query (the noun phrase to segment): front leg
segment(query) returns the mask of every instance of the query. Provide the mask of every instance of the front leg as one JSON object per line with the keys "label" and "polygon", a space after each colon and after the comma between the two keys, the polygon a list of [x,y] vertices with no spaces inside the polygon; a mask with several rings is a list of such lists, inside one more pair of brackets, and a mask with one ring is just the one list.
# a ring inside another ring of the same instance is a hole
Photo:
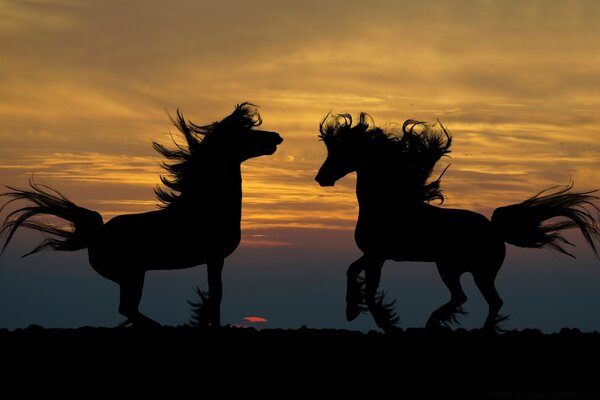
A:
{"label": "front leg", "polygon": [[377,325],[387,333],[395,332],[398,329],[396,325],[398,318],[393,310],[395,301],[387,303],[385,302],[383,293],[378,294],[378,290],[380,282],[382,268],[385,260],[369,260],[365,270],[365,299],[369,310]]}
{"label": "front leg", "polygon": [[372,306],[376,303],[376,296],[378,288],[380,283],[381,275],[381,271],[383,266],[383,262],[372,262],[365,267],[365,298],[368,306],[371,311]]}
{"label": "front leg", "polygon": [[348,321],[352,321],[359,316],[364,307],[362,305],[364,301],[362,290],[362,282],[358,281],[359,274],[365,269],[366,256],[364,255],[350,265],[347,271],[347,281],[346,304],[346,317]]}
{"label": "front leg", "polygon": [[222,271],[224,263],[224,259],[219,259],[207,263],[208,284],[209,298],[208,296],[209,316],[209,321],[212,326],[216,327],[220,327],[220,310],[223,290],[222,287]]}

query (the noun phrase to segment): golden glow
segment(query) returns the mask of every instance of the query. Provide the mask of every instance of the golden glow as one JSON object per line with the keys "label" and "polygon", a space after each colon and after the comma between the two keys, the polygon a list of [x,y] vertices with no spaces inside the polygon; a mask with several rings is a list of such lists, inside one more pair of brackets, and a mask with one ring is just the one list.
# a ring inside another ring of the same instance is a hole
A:
{"label": "golden glow", "polygon": [[376,1],[365,4],[339,1],[241,2],[130,2],[110,1],[86,3],[58,0],[38,2],[0,2],[0,183],[23,187],[33,173],[37,181],[57,187],[76,203],[99,210],[107,219],[117,214],[154,210],[153,188],[160,183],[160,160],[151,147],[151,140],[168,143],[171,127],[165,109],[172,114],[179,107],[194,123],[210,123],[230,113],[234,104],[247,100],[260,105],[265,129],[279,131],[285,139],[275,156],[252,160],[244,165],[244,240],[245,246],[292,246],[272,233],[281,228],[353,229],[357,213],[352,176],[344,179],[333,188],[319,188],[313,179],[327,152],[317,138],[318,124],[327,112],[369,112],[379,125],[414,118],[433,122],[439,118],[454,136],[451,158],[445,159],[438,170],[451,163],[442,183],[448,198],[444,206],[468,208],[488,213],[497,206],[521,200],[549,186],[565,184],[572,178],[579,190],[600,187],[600,46],[600,3],[591,1],[501,2],[448,2]]}

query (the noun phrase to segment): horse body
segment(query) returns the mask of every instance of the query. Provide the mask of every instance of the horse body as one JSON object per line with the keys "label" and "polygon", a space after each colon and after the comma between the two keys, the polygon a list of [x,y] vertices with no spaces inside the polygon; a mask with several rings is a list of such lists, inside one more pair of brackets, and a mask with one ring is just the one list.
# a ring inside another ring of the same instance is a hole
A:
{"label": "horse body", "polygon": [[[483,255],[496,254],[503,259],[505,245],[488,219],[483,215],[467,210],[441,208],[424,204],[414,206],[405,212],[380,206],[372,213],[360,211],[356,227],[355,236],[357,247],[365,254],[378,254],[383,258],[395,261],[438,262],[457,261],[457,267],[466,272],[472,272],[479,268],[486,268],[478,262]],[[379,214],[379,218],[372,215]]]}
{"label": "horse body", "polygon": [[111,271],[116,269],[112,266],[122,262],[124,268],[148,270],[165,269],[180,269],[205,264],[208,260],[223,259],[229,256],[239,245],[241,234],[240,226],[242,193],[241,188],[241,176],[238,170],[237,179],[233,179],[233,185],[226,190],[222,185],[212,190],[198,182],[205,190],[209,198],[205,199],[199,196],[195,199],[181,200],[160,210],[137,214],[119,215],[110,220],[101,228],[88,248],[90,264],[100,273],[107,267]]}
{"label": "horse body", "polygon": [[[185,144],[176,144],[176,149],[172,150],[154,142],[155,149],[173,163],[163,165],[170,175],[160,177],[167,189],[157,189],[156,194],[163,204],[161,209],[150,212],[117,216],[104,224],[99,213],[75,205],[56,190],[30,182],[31,190],[11,188],[11,192],[2,194],[10,199],[0,210],[13,201],[26,200],[31,204],[14,211],[7,216],[0,231],[7,235],[2,251],[6,248],[16,230],[22,226],[53,235],[45,240],[29,254],[48,248],[65,251],[88,249],[89,262],[96,272],[120,285],[119,312],[135,326],[154,326],[158,324],[138,311],[144,284],[145,273],[150,270],[187,268],[203,264],[207,265],[209,295],[206,305],[207,325],[220,326],[220,307],[222,295],[221,273],[225,259],[239,246],[241,235],[240,231],[242,198],[241,163],[251,158],[272,154],[283,140],[278,133],[254,129],[263,122],[252,104],[244,103],[237,106],[232,114],[220,121],[206,126],[200,126],[185,120],[179,111],[173,121],[185,140]],[[29,219],[40,214],[54,215],[72,224],[72,230]]]}
{"label": "horse body", "polygon": [[[349,266],[347,274],[347,320],[354,320],[363,309],[361,302],[365,301],[378,326],[387,331],[394,329],[397,319],[390,304],[383,304],[383,295],[377,295],[383,265],[386,260],[403,261],[434,262],[444,283],[450,291],[450,300],[432,313],[427,323],[428,328],[456,322],[455,314],[462,313],[461,305],[468,300],[460,284],[461,274],[470,272],[490,309],[483,328],[493,330],[503,318],[498,313],[503,303],[495,287],[495,278],[505,258],[505,243],[526,247],[538,248],[546,246],[570,255],[560,244],[570,244],[559,233],[566,228],[578,228],[596,253],[595,243],[600,237],[597,221],[589,210],[598,212],[599,208],[591,202],[599,199],[590,192],[571,192],[572,184],[562,189],[551,188],[521,203],[496,209],[491,220],[474,211],[436,207],[428,203],[432,200],[443,200],[440,185],[441,176],[432,182],[428,180],[437,161],[449,151],[452,138],[442,125],[438,133],[425,123],[409,120],[404,123],[401,136],[391,134],[373,126],[369,116],[362,113],[356,125],[352,126],[352,118],[346,114],[327,116],[321,124],[319,136],[327,145],[328,155],[315,179],[322,186],[333,186],[337,180],[351,172],[357,172],[356,194],[359,205],[359,213],[355,233],[355,242],[364,255]],[[556,217],[567,219],[553,224],[545,222]],[[364,271],[364,293],[358,276]]]}
{"label": "horse body", "polygon": [[181,269],[203,264],[209,259],[226,258],[237,248],[240,240],[239,221],[237,227],[228,231],[221,227],[220,231],[206,232],[205,229],[211,225],[202,223],[202,219],[194,219],[164,210],[140,214],[133,214],[116,217],[103,226],[88,247],[90,265],[104,276],[110,278],[111,273],[120,273],[113,265],[121,263],[121,269],[155,270],[160,269]]}
{"label": "horse body", "polygon": [[387,259],[397,261],[416,261],[443,262],[449,259],[460,259],[465,272],[482,266],[475,261],[480,258],[480,254],[504,254],[505,244],[486,217],[473,211],[438,207],[425,203],[408,199],[399,187],[389,183],[395,181],[396,170],[391,167],[391,163],[373,162],[368,159],[357,170],[357,198],[359,206],[359,213],[355,233],[356,245],[365,254],[378,254]]}

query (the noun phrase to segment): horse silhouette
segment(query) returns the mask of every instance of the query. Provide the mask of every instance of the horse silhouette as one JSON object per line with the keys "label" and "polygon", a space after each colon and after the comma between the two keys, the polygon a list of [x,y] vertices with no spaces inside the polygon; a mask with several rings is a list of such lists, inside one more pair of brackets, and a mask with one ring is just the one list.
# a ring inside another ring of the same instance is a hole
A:
{"label": "horse silhouette", "polygon": [[[378,326],[387,331],[394,331],[398,319],[393,310],[393,303],[384,303],[383,294],[377,293],[382,267],[385,260],[435,262],[440,275],[451,294],[450,301],[433,311],[427,323],[427,327],[440,327],[456,321],[456,315],[464,312],[461,307],[467,299],[459,280],[463,273],[470,272],[489,307],[489,313],[482,328],[494,331],[505,317],[498,315],[503,303],[495,287],[495,279],[505,257],[505,242],[521,247],[536,248],[546,247],[572,256],[563,246],[571,244],[560,234],[565,229],[577,227],[598,257],[596,243],[600,238],[600,234],[595,217],[600,210],[593,202],[599,199],[593,192],[572,192],[572,183],[564,187],[549,188],[520,203],[498,208],[493,213],[491,220],[474,211],[436,207],[428,203],[433,200],[444,202],[440,184],[443,173],[435,180],[430,180],[434,166],[445,155],[450,152],[452,137],[441,123],[432,125],[409,119],[402,126],[401,132],[386,131],[375,126],[369,114],[361,113],[355,126],[349,114],[333,115],[329,113],[320,124],[320,137],[327,147],[328,154],[315,179],[322,186],[333,186],[337,180],[352,172],[357,174],[356,191],[359,207],[359,213],[355,233],[355,241],[363,255],[349,266],[347,273],[346,317],[350,322],[362,311],[369,310]],[[548,221],[561,216],[561,220]],[[359,275],[364,271],[364,280]]]}
{"label": "horse silhouette", "polygon": [[[31,204],[11,212],[6,218],[0,232],[6,235],[3,252],[20,226],[51,235],[25,256],[48,248],[61,251],[73,251],[87,248],[91,266],[102,276],[115,282],[120,286],[119,312],[128,319],[123,325],[130,323],[134,326],[149,327],[159,325],[138,311],[146,270],[180,269],[206,264],[208,280],[207,325],[219,326],[222,291],[221,275],[224,261],[239,245],[241,236],[240,228],[242,192],[241,163],[250,158],[273,154],[283,140],[278,133],[255,129],[263,123],[255,105],[243,103],[236,106],[231,114],[218,122],[203,127],[186,120],[178,109],[176,118],[170,118],[185,140],[185,144],[176,144],[176,149],[169,149],[154,141],[153,146],[167,160],[163,165],[169,175],[160,177],[166,188],[157,188],[155,192],[162,204],[159,210],[137,214],[119,215],[104,224],[100,214],[76,205],[52,188],[30,182],[31,191],[8,187],[12,191],[1,195],[10,199],[0,210],[15,201],[26,200]],[[40,214],[54,215],[70,223],[72,228],[67,229],[31,219]]]}

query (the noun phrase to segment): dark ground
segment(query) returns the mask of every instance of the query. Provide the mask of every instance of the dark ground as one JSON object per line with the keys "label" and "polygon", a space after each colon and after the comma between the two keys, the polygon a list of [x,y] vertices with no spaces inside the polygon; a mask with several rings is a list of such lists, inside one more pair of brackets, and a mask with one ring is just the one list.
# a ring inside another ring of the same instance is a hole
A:
{"label": "dark ground", "polygon": [[140,331],[129,328],[46,329],[33,326],[13,331],[0,330],[0,357],[3,385],[17,385],[22,397],[36,393],[67,395],[71,393],[83,398],[93,394],[112,393],[120,398],[128,394],[153,394],[166,393],[172,398],[180,398],[185,393],[194,393],[193,397],[213,398],[237,395],[254,398],[337,398],[350,397],[434,398],[431,393],[452,393],[471,398],[506,399],[600,399],[600,334],[563,329],[559,334],[543,334],[538,331],[513,331],[491,336],[475,331],[432,332],[420,329],[411,329],[391,335],[340,330],[261,330],[225,327],[217,330],[199,330],[187,327],[166,327],[153,331]]}

